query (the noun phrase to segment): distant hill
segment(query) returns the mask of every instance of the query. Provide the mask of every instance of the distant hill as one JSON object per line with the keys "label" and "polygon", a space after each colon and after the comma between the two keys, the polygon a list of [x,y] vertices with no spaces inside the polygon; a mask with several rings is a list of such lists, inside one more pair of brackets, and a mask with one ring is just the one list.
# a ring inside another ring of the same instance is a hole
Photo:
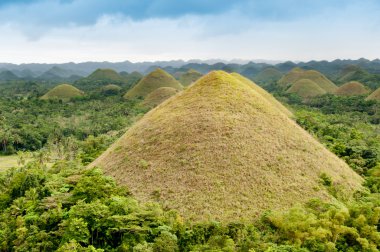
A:
{"label": "distant hill", "polygon": [[143,78],[133,87],[124,95],[124,98],[129,99],[141,97],[145,97],[150,93],[156,89],[162,87],[170,87],[174,88],[178,90],[182,90],[183,86],[172,76],[163,70],[158,68],[154,71],[150,73]]}
{"label": "distant hill", "polygon": [[202,74],[195,70],[191,69],[187,71],[187,72],[180,75],[178,81],[184,86],[188,86],[197,80],[201,77],[202,77]]}
{"label": "distant hill", "polygon": [[293,84],[291,86],[286,92],[289,93],[294,93],[305,99],[325,94],[327,92],[314,82],[308,79],[300,79],[302,80],[298,80]]}
{"label": "distant hill", "polygon": [[115,70],[111,69],[98,69],[96,70],[88,76],[87,77],[88,80],[92,80],[97,81],[101,80],[113,82],[114,81],[118,82],[120,81],[122,82],[123,80],[122,76],[119,75]]}
{"label": "distant hill", "polygon": [[84,94],[82,91],[69,84],[60,84],[49,91],[39,99],[47,100],[50,99],[55,99],[68,100],[75,97],[83,96]]}
{"label": "distant hill", "polygon": [[253,78],[254,81],[260,84],[265,85],[273,83],[275,83],[279,80],[280,80],[283,75],[280,71],[275,68],[271,67],[267,67],[269,68],[266,68],[261,71],[255,76]]}
{"label": "distant hill", "polygon": [[157,106],[172,96],[178,93],[179,91],[180,90],[170,87],[161,87],[157,89],[148,94],[142,103],[143,106],[152,108]]}
{"label": "distant hill", "polygon": [[364,95],[369,93],[369,89],[365,87],[362,83],[355,81],[350,81],[339,87],[335,92],[335,94],[343,96]]}
{"label": "distant hill", "polygon": [[290,86],[299,80],[306,79],[310,80],[315,83],[321,88],[327,92],[328,93],[334,93],[337,88],[337,86],[331,81],[327,78],[321,73],[317,71],[313,70],[305,70],[297,67],[293,69],[281,78],[278,82],[282,87],[286,88]]}
{"label": "distant hill", "polygon": [[315,198],[331,201],[336,200],[321,183],[321,176],[327,176],[348,196],[361,187],[362,179],[343,161],[330,152],[261,94],[252,85],[241,81],[233,75],[220,71],[214,71],[201,78],[191,86],[150,111],[127,131],[122,137],[90,165],[102,168],[106,174],[113,176],[118,182],[127,185],[135,197],[141,202],[157,201],[169,209],[176,209],[185,220],[202,221],[206,220],[227,221],[251,220],[259,217],[266,210],[282,210]]}
{"label": "distant hill", "polygon": [[380,88],[379,88],[376,90],[367,97],[366,100],[375,100],[380,101]]}
{"label": "distant hill", "polygon": [[4,81],[17,80],[20,78],[12,72],[8,70],[5,70],[0,72],[0,81]]}

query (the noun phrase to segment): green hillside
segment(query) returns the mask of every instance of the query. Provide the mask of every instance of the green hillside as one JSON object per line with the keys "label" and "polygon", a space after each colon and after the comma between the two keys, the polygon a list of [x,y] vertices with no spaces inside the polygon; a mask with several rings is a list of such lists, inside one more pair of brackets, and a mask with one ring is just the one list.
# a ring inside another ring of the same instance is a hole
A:
{"label": "green hillside", "polygon": [[163,70],[159,68],[156,69],[156,70],[150,73],[143,78],[133,87],[127,92],[124,96],[125,99],[129,99],[148,96],[147,95],[156,89],[162,87],[170,87],[174,88],[178,90],[182,90],[183,86],[169,74]]}
{"label": "green hillside", "polygon": [[271,67],[268,67],[258,73],[253,79],[256,82],[260,84],[266,85],[269,84],[276,82],[281,79],[281,78],[283,75],[280,71],[275,68]]}
{"label": "green hillside", "polygon": [[115,71],[111,69],[97,69],[87,77],[88,80],[92,80],[97,81],[101,80],[114,81],[123,81],[123,78]]}
{"label": "green hillside", "polygon": [[313,70],[304,70],[298,67],[293,69],[288,73],[281,78],[278,82],[279,85],[285,88],[286,88],[294,84],[297,80],[307,79],[317,84],[320,88],[324,90],[328,93],[333,93],[337,90],[337,86],[321,73],[317,71]]}
{"label": "green hillside", "polygon": [[197,80],[201,77],[202,77],[202,74],[195,70],[191,69],[185,73],[181,74],[178,79],[180,83],[184,86],[188,86]]}
{"label": "green hillside", "polygon": [[380,101],[380,88],[379,88],[376,90],[367,97],[366,100],[375,100]]}

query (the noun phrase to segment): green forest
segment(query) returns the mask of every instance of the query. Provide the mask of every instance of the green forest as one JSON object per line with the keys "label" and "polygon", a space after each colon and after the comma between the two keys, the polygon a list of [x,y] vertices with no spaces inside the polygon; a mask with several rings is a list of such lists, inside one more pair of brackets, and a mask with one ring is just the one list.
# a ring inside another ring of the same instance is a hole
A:
{"label": "green forest", "polygon": [[[80,89],[80,83],[85,83],[86,95],[66,99],[39,99],[56,84],[49,82],[12,81],[0,83],[0,158],[14,158],[17,165],[6,168],[0,163],[0,251],[158,251],[244,251],[283,252],[324,251],[380,251],[380,101],[366,99],[366,95],[338,96],[330,93],[304,98],[295,93],[290,93],[271,78],[263,87],[268,90],[292,112],[293,120],[361,176],[363,188],[351,197],[346,196],[327,173],[319,174],[319,184],[335,200],[331,201],[315,198],[303,204],[297,202],[289,209],[279,211],[269,209],[250,221],[191,221],[177,211],[162,204],[159,194],[156,200],[145,202],[138,201],[127,185],[121,184],[98,167],[87,167],[145,115],[150,110],[141,103],[143,96],[125,100],[123,96],[136,82],[123,86],[122,81],[118,82],[123,88],[104,92],[100,89],[106,82],[99,81],[92,87],[90,78],[75,82]],[[142,169],[150,164],[141,159]],[[194,87],[190,86],[184,92]]]}

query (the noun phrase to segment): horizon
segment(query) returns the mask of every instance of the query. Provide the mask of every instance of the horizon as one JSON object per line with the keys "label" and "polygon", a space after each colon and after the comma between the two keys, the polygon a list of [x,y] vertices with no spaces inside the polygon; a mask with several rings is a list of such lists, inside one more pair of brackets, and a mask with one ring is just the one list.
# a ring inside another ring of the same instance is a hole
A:
{"label": "horizon", "polygon": [[380,49],[376,42],[380,40],[380,2],[373,0],[341,0],[329,1],[273,0],[265,1],[259,0],[215,1],[186,0],[179,2],[172,0],[140,1],[128,0],[124,1],[58,0],[22,0],[14,1],[6,0],[0,2],[0,31],[6,39],[0,40],[0,62],[18,64],[40,63],[57,64],[71,62],[123,62],[127,60],[134,63],[142,62],[169,61],[173,59],[192,60],[222,59],[222,61],[264,59],[268,61],[285,61],[302,62],[341,59],[354,59],[365,58],[372,60],[380,57]]}

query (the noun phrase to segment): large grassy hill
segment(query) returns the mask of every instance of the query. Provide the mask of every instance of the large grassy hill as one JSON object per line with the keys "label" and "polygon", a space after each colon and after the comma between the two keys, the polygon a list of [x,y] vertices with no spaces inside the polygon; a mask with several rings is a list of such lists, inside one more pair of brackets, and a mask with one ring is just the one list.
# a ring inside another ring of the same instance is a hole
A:
{"label": "large grassy hill", "polygon": [[253,79],[256,82],[263,85],[270,84],[279,80],[280,80],[283,75],[280,71],[275,68],[271,67],[268,67],[259,72]]}
{"label": "large grassy hill", "polygon": [[68,100],[75,97],[82,96],[83,96],[84,93],[80,90],[73,86],[69,84],[60,84],[49,91],[44,95],[40,98],[45,100],[50,99],[55,99]]}
{"label": "large grassy hill", "polygon": [[154,200],[160,202],[165,208],[178,210],[185,219],[198,221],[207,219],[232,221],[242,219],[255,219],[266,210],[285,209],[313,198],[319,198],[333,202],[334,198],[321,183],[321,178],[329,177],[342,193],[349,195],[361,187],[362,179],[344,162],[330,152],[299,126],[268,99],[249,84],[232,75],[222,71],[214,71],[201,78],[187,89],[164,102],[159,106],[149,112],[129,130],[91,165],[100,167],[119,182],[126,185],[139,200],[144,202]]}
{"label": "large grassy hill", "polygon": [[142,103],[143,106],[148,107],[154,107],[160,104],[164,101],[166,100],[177,93],[178,93],[178,90],[174,88],[168,87],[162,87],[153,91],[149,94],[146,97]]}
{"label": "large grassy hill", "polygon": [[336,91],[337,87],[337,86],[321,73],[317,71],[313,70],[305,70],[297,67],[293,69],[281,78],[278,82],[282,87],[286,88],[292,85],[297,81],[303,79],[307,79],[312,81],[317,84],[317,85],[328,93],[332,93]]}
{"label": "large grassy hill", "polygon": [[195,70],[191,69],[185,73],[184,73],[179,76],[179,82],[184,86],[188,86],[197,80],[202,76],[202,74]]}
{"label": "large grassy hill", "polygon": [[294,93],[305,99],[308,98],[317,96],[322,95],[326,93],[327,92],[314,82],[308,79],[299,79],[301,80],[297,80],[293,85],[292,83],[291,87],[285,92],[290,93]]}
{"label": "large grassy hill", "polygon": [[367,94],[369,93],[369,89],[366,88],[362,83],[355,81],[351,81],[349,82],[348,82],[339,87],[335,92],[335,94],[344,96],[361,95]]}
{"label": "large grassy hill", "polygon": [[156,69],[156,70],[150,73],[142,79],[124,95],[124,98],[128,99],[141,97],[145,97],[150,93],[156,89],[160,88],[161,87],[170,87],[174,88],[178,90],[182,90],[183,86],[172,76],[163,70],[159,68]]}

